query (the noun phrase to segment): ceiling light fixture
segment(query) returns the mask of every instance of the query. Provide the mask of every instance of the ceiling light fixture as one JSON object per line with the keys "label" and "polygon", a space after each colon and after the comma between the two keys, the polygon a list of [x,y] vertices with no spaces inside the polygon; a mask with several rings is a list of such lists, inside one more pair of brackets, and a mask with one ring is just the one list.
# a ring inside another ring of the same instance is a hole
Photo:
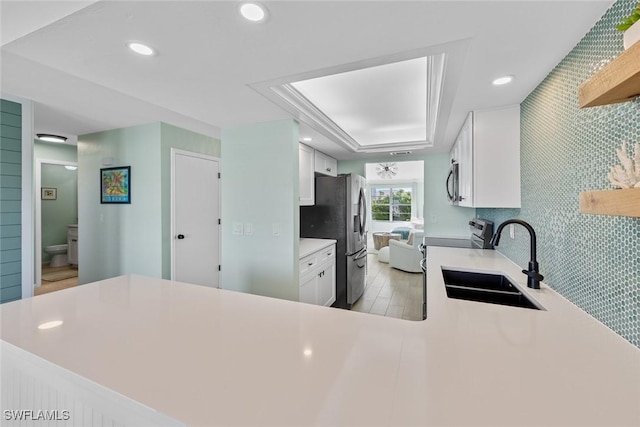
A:
{"label": "ceiling light fixture", "polygon": [[156,53],[154,49],[147,45],[139,42],[129,42],[127,45],[129,49],[136,53],[140,55],[147,56],[154,56]]}
{"label": "ceiling light fixture", "polygon": [[396,163],[379,163],[376,167],[376,172],[379,177],[383,179],[391,179],[397,175],[398,171],[398,167]]}
{"label": "ceiling light fixture", "polygon": [[510,76],[505,76],[495,79],[492,83],[497,86],[507,84],[513,81],[514,77],[515,76],[508,75]]}
{"label": "ceiling light fixture", "polygon": [[60,143],[64,143],[67,141],[67,137],[57,135],[49,134],[37,134],[37,138],[40,140],[50,142]]}
{"label": "ceiling light fixture", "polygon": [[69,165],[64,165],[65,169],[73,171],[73,170],[77,170],[78,167],[77,166]]}
{"label": "ceiling light fixture", "polygon": [[312,138],[310,137],[306,137],[302,138],[302,141],[307,142],[311,142],[312,140]]}
{"label": "ceiling light fixture", "polygon": [[261,4],[257,2],[242,2],[239,9],[241,15],[246,19],[252,22],[263,22],[268,18],[268,13],[266,7]]}

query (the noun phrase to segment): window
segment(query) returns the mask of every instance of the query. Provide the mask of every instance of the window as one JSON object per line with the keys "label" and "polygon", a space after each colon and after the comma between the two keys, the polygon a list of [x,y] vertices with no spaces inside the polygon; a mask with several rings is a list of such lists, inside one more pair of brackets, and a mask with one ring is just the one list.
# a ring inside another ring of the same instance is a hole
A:
{"label": "window", "polygon": [[372,219],[375,221],[410,221],[412,214],[412,189],[408,187],[375,186],[371,188],[371,205]]}

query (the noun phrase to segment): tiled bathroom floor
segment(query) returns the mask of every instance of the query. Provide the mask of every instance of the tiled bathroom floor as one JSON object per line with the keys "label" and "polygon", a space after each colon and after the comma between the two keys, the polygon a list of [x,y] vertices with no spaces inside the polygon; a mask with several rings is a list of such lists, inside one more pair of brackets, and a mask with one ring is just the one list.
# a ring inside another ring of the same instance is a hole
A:
{"label": "tiled bathroom floor", "polygon": [[392,268],[388,264],[378,262],[378,254],[369,254],[368,259],[368,268],[367,285],[363,295],[354,305],[351,310],[373,314],[418,321],[422,320],[422,274],[408,273]]}

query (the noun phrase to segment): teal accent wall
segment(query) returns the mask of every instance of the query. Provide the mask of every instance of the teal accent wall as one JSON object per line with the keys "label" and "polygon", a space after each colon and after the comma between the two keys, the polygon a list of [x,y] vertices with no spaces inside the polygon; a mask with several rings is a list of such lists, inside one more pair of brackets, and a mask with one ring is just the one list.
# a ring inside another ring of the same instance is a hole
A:
{"label": "teal accent wall", "polygon": [[[80,136],[78,140],[79,187],[79,279],[81,284],[126,274],[137,274],[165,279],[170,277],[170,164],[170,147],[214,155],[219,154],[220,150],[219,140],[162,123],[150,124]],[[131,204],[100,204],[100,168],[131,165]],[[110,166],[103,165],[104,158],[113,158],[114,164]]]}
{"label": "teal accent wall", "polygon": [[171,274],[171,193],[171,148],[194,152],[220,158],[221,156],[221,144],[219,139],[196,133],[161,122],[161,160],[162,206],[162,278],[170,280]]}
{"label": "teal accent wall", "polygon": [[[610,166],[619,163],[614,150],[624,141],[640,143],[640,100],[620,104],[582,109],[578,109],[578,87],[605,64],[622,52],[622,34],[614,29],[618,22],[633,10],[637,0],[622,0],[615,3],[602,18],[524,101],[521,110],[521,141],[522,209],[479,209],[477,215],[493,219],[497,223],[510,218],[519,218],[531,223],[537,232],[540,268],[547,284],[636,346],[640,347],[640,218],[579,214],[579,195],[580,191],[612,188],[606,176]],[[529,240],[526,233],[518,227],[515,241],[504,235],[498,249],[520,265],[525,266],[529,258]]]}
{"label": "teal accent wall", "polygon": [[[468,221],[475,216],[475,209],[457,207],[450,205],[447,199],[445,187],[445,181],[450,162],[449,153],[442,154],[395,156],[392,161],[411,161],[420,160],[424,161],[424,209],[425,235],[440,237],[458,237],[469,238]],[[352,173],[365,176],[365,163],[390,162],[389,156],[379,158],[338,161],[338,173]]]}
{"label": "teal accent wall", "polygon": [[[244,126],[223,130],[222,135],[222,260],[222,288],[232,290],[297,301],[299,296],[298,285],[298,263],[299,245],[298,125],[293,119]],[[253,235],[233,235],[232,228],[234,222],[253,225]],[[279,227],[279,237],[272,234],[274,223]]]}
{"label": "teal accent wall", "polygon": [[50,260],[51,256],[44,251],[45,246],[67,244],[67,226],[70,224],[77,224],[78,219],[77,176],[77,170],[67,170],[63,165],[43,164],[41,174],[41,183],[43,188],[56,188],[58,197],[54,200],[41,200],[42,236],[42,261],[46,262]]}
{"label": "teal accent wall", "polygon": [[21,275],[22,271],[21,262],[21,240],[22,236],[21,227],[22,155],[22,108],[20,104],[2,99],[0,103],[0,303],[21,299]]}

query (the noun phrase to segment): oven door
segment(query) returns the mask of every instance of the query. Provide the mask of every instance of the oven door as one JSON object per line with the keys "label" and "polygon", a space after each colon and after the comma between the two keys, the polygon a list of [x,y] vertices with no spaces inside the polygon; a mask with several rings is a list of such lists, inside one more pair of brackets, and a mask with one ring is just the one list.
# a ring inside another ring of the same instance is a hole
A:
{"label": "oven door", "polygon": [[459,164],[452,160],[452,163],[449,169],[446,181],[446,186],[447,196],[450,203],[454,205],[458,204],[460,199],[459,194]]}

